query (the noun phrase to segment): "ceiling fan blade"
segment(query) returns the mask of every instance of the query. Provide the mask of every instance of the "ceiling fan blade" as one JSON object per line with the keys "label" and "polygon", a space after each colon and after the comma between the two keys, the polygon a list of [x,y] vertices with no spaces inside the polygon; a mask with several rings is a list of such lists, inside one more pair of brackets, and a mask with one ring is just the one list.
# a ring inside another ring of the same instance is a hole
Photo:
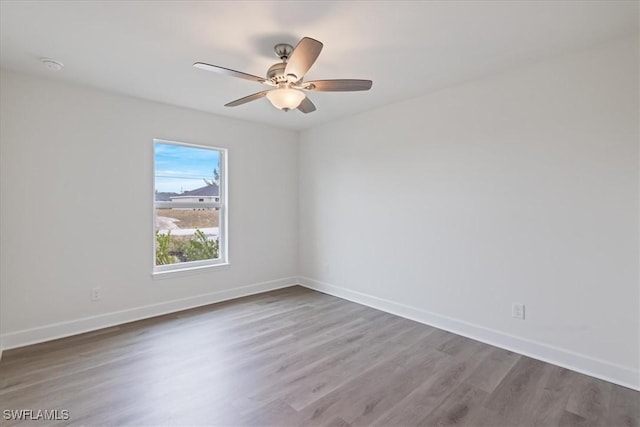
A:
{"label": "ceiling fan blade", "polygon": [[260,77],[245,73],[223,67],[200,62],[197,62],[193,64],[196,68],[208,71],[210,71],[229,76],[236,77],[260,83],[264,83],[265,79]]}
{"label": "ceiling fan blade", "polygon": [[297,108],[302,112],[306,114],[312,112],[316,110],[315,106],[308,97],[305,97]]}
{"label": "ceiling fan blade", "polygon": [[288,59],[284,74],[288,77],[292,75],[289,81],[294,82],[299,81],[304,76],[314,63],[318,57],[323,47],[322,43],[312,38],[304,37],[300,41],[296,46]]}
{"label": "ceiling fan blade", "polygon": [[342,79],[336,79],[334,80],[321,80],[305,82],[301,87],[303,89],[315,91],[362,91],[369,90],[372,86],[372,80]]}
{"label": "ceiling fan blade", "polygon": [[265,91],[262,91],[236,100],[225,104],[225,107],[232,107],[244,104],[261,98],[265,97],[268,91],[269,90]]}

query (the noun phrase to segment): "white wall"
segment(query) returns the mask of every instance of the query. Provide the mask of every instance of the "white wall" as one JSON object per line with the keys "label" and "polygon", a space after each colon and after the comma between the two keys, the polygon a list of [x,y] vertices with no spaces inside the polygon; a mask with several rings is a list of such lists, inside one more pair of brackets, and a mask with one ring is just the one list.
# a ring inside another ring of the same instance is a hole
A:
{"label": "white wall", "polygon": [[[0,199],[2,330],[5,349],[74,332],[294,283],[297,265],[297,133],[93,90],[3,71],[1,78]],[[152,279],[152,138],[224,147],[229,149],[229,267],[168,279]],[[90,303],[90,288],[97,286],[103,288],[103,301]]]}
{"label": "white wall", "polygon": [[[300,272],[306,285],[393,311],[621,383],[638,387],[639,327],[638,42],[627,39],[478,80],[303,132],[300,140]],[[526,321],[511,319],[511,302],[526,303]]]}

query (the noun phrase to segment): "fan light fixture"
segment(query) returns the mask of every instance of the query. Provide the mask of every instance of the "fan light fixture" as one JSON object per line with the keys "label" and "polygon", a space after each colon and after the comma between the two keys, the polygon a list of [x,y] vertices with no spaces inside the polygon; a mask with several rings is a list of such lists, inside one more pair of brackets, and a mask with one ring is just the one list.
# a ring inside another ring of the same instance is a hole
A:
{"label": "fan light fixture", "polygon": [[305,95],[306,91],[321,92],[341,92],[364,91],[369,90],[372,86],[372,80],[342,79],[303,81],[304,76],[315,62],[321,52],[323,44],[317,40],[304,36],[295,47],[285,43],[281,43],[274,46],[275,53],[282,61],[269,67],[265,77],[261,77],[227,68],[202,62],[194,62],[194,67],[200,69],[255,82],[269,86],[270,90],[264,90],[235,100],[226,104],[225,107],[234,107],[266,97],[275,108],[286,111],[296,109],[305,114],[315,111],[316,107],[310,99]]}
{"label": "fan light fixture", "polygon": [[297,108],[306,96],[302,91],[294,89],[288,88],[282,88],[276,89],[267,92],[266,96],[273,106],[279,109],[287,111]]}

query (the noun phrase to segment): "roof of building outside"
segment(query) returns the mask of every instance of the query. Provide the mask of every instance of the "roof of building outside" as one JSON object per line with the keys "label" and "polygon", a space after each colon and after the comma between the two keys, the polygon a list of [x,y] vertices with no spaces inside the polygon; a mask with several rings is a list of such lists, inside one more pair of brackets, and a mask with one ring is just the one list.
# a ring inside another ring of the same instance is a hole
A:
{"label": "roof of building outside", "polygon": [[210,197],[219,195],[219,186],[215,183],[214,183],[192,190],[184,192],[180,194],[176,194],[171,197],[181,197],[190,196],[197,197],[210,196]]}

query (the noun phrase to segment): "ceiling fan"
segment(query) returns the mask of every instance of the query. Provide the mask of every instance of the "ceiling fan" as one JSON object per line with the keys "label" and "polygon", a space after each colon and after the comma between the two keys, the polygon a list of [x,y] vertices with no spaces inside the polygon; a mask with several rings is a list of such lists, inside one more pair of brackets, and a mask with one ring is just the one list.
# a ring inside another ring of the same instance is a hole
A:
{"label": "ceiling fan", "polygon": [[274,46],[275,53],[282,61],[271,66],[268,70],[265,78],[210,64],[199,62],[192,64],[197,68],[264,84],[273,88],[256,93],[225,104],[226,107],[233,107],[265,97],[277,108],[286,111],[296,108],[305,114],[316,110],[315,106],[303,91],[328,91],[333,92],[369,90],[372,86],[372,80],[342,79],[320,80],[304,82],[303,78],[318,57],[323,47],[323,43],[308,37],[303,37],[295,47],[282,43]]}

